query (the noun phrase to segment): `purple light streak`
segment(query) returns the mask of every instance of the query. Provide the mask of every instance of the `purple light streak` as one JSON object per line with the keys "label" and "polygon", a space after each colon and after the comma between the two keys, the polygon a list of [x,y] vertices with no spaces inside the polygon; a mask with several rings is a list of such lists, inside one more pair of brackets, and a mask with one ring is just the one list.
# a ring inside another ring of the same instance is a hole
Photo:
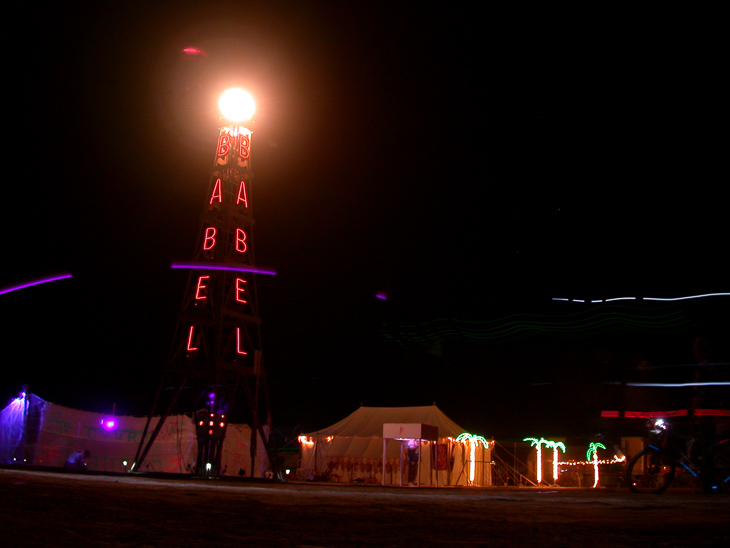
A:
{"label": "purple light streak", "polygon": [[276,275],[277,273],[275,269],[262,267],[257,267],[245,265],[219,264],[202,263],[173,263],[170,268],[177,269],[210,270],[219,270],[239,272],[245,272],[257,274]]}
{"label": "purple light streak", "polygon": [[62,274],[57,274],[44,278],[23,282],[20,284],[0,289],[0,295],[41,284],[60,280],[70,278],[73,276],[69,273],[60,273]]}

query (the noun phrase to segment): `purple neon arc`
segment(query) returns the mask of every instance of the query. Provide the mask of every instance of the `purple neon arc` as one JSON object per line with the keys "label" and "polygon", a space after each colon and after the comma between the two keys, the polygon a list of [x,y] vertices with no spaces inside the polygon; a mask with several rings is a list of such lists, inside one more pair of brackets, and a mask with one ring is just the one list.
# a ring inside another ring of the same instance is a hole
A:
{"label": "purple neon arc", "polygon": [[220,264],[202,263],[173,263],[170,268],[177,269],[212,270],[221,270],[239,272],[247,272],[257,274],[275,275],[277,274],[276,270],[269,268],[242,265]]}
{"label": "purple neon arc", "polygon": [[57,274],[44,278],[33,280],[27,281],[17,285],[0,289],[0,295],[33,286],[41,284],[60,280],[70,278],[73,276],[69,273],[60,273],[62,274]]}

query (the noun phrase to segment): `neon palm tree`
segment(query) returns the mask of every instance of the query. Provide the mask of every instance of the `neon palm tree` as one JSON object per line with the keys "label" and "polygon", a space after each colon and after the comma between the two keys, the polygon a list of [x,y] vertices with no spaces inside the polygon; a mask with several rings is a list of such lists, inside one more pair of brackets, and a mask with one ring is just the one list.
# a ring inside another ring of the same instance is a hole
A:
{"label": "neon palm tree", "polygon": [[597,487],[599,480],[599,470],[598,466],[599,464],[597,452],[599,448],[602,449],[607,449],[604,445],[600,443],[590,443],[589,447],[586,454],[587,461],[593,461],[594,471],[594,483],[593,488]]}
{"label": "neon palm tree", "polygon": [[559,472],[558,462],[559,460],[559,455],[558,450],[561,449],[565,454],[566,450],[565,445],[561,442],[545,441],[546,448],[553,448],[553,477],[554,483],[557,483]]}
{"label": "neon palm tree", "polygon": [[469,484],[473,483],[475,478],[476,456],[476,446],[480,443],[487,448],[489,447],[489,443],[483,436],[474,435],[464,432],[457,437],[455,441],[469,444],[469,458],[470,462],[469,473]]}
{"label": "neon palm tree", "polygon": [[537,483],[542,483],[542,452],[541,445],[550,443],[542,437],[539,441],[535,438],[526,438],[522,441],[530,441],[532,446],[536,446],[537,452],[537,466],[536,475]]}

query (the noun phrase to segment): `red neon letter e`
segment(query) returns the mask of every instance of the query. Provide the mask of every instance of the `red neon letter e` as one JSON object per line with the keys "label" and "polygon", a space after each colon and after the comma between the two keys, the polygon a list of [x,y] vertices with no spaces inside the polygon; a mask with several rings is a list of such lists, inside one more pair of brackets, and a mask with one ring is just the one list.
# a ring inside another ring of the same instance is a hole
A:
{"label": "red neon letter e", "polygon": [[208,279],[211,277],[207,275],[203,275],[205,276],[200,276],[198,279],[195,297],[195,299],[199,300],[203,300],[207,298],[206,294],[201,296],[201,290],[202,290],[208,287],[202,283],[204,279]]}
{"label": "red neon letter e", "polygon": [[247,283],[245,279],[240,278],[236,278],[235,293],[235,297],[236,301],[243,304],[248,303],[243,297],[243,293],[247,290],[243,284]]}

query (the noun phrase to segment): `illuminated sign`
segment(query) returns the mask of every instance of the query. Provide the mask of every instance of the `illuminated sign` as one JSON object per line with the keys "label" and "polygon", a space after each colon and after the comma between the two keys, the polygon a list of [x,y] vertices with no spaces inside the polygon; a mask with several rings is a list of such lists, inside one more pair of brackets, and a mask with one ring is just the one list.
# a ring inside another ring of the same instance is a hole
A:
{"label": "illuminated sign", "polygon": [[[203,213],[199,235],[196,261],[188,264],[173,265],[173,268],[189,268],[193,271],[189,284],[189,302],[193,309],[184,333],[185,341],[180,341],[189,360],[218,359],[233,362],[248,358],[254,346],[246,326],[255,316],[252,300],[254,293],[243,273],[272,273],[257,268],[252,264],[251,243],[251,231],[254,223],[249,202],[250,160],[252,130],[242,124],[220,127],[213,169],[209,182],[206,207]],[[215,321],[211,321],[211,315],[215,315]],[[216,356],[208,356],[213,351]]]}

